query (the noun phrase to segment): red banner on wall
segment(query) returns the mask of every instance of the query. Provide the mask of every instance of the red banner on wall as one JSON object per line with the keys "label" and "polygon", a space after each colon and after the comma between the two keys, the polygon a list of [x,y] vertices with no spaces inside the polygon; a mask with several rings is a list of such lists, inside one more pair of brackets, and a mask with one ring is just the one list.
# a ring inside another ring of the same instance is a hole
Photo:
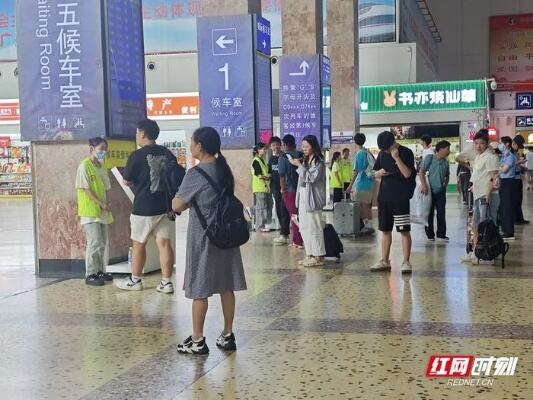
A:
{"label": "red banner on wall", "polygon": [[494,16],[490,18],[490,68],[491,74],[496,80],[498,84],[497,90],[520,91],[529,90],[533,90],[533,14],[524,14],[520,15]]}
{"label": "red banner on wall", "polygon": [[18,100],[0,100],[0,124],[14,124],[19,122],[20,116],[20,110]]}

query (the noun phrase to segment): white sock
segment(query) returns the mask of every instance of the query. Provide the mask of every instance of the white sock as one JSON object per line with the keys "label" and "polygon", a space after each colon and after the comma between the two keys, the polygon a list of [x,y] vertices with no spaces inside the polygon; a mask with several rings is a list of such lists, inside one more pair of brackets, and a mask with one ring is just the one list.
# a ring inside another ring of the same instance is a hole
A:
{"label": "white sock", "polygon": [[137,282],[141,280],[141,278],[142,277],[136,276],[132,274],[131,277],[132,282],[136,283]]}
{"label": "white sock", "polygon": [[372,220],[368,219],[365,219],[364,222],[365,226],[369,228],[372,228]]}
{"label": "white sock", "polygon": [[170,278],[162,278],[161,280],[161,284],[162,282],[164,286],[165,285],[170,282]]}

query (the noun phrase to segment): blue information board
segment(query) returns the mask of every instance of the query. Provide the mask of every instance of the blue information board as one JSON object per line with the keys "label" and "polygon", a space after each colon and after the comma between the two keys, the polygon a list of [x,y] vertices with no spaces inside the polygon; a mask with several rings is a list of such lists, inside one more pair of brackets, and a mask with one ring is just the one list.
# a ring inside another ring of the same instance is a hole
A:
{"label": "blue information board", "polygon": [[135,138],[137,121],[146,118],[146,94],[144,72],[144,60],[143,33],[141,0],[107,0],[107,36],[108,43],[107,60],[109,88],[109,122],[108,137]]}
{"label": "blue information board", "polygon": [[273,135],[272,105],[271,62],[269,57],[258,55],[257,54],[255,63],[256,99],[256,111],[257,133],[256,142],[260,142],[268,144]]}
{"label": "blue information board", "polygon": [[[81,140],[97,136],[134,137],[136,122],[146,116],[142,30],[141,0],[102,0],[93,2],[74,0],[68,2],[52,0],[36,4],[34,0],[18,0],[17,5],[17,23],[19,82],[21,121],[21,135],[24,140]],[[106,7],[98,7],[102,1]]]}
{"label": "blue information board", "polygon": [[288,55],[280,58],[280,72],[279,76],[280,82],[280,98],[279,102],[280,112],[280,123],[282,136],[289,134],[295,136],[298,144],[307,135],[314,135],[321,141],[322,136],[321,121],[321,82],[320,75],[321,71],[319,55],[313,55],[303,56],[297,55]]}
{"label": "blue information board", "polygon": [[254,75],[253,70],[254,52],[251,17],[247,15],[241,16],[215,17],[201,17],[197,21],[200,106],[200,125],[205,126],[213,126],[221,136],[223,148],[252,148],[255,143]]}
{"label": "blue information board", "polygon": [[54,1],[39,5],[30,0],[18,0],[17,5],[17,23],[19,83],[21,114],[21,133],[23,140],[85,139],[96,136],[103,136],[106,132],[103,71],[101,34],[102,30],[100,8],[88,1],[66,2]]}
{"label": "blue information board", "polygon": [[[269,25],[267,20],[251,15],[240,15],[238,16],[207,17],[197,18],[197,28],[200,105],[200,125],[215,127],[221,136],[222,147],[228,149],[251,148],[260,140],[269,140],[272,134],[271,72],[270,58],[258,53],[261,46],[263,53],[271,52],[266,37]],[[263,26],[260,33],[259,25]],[[260,45],[259,40],[265,43]]]}

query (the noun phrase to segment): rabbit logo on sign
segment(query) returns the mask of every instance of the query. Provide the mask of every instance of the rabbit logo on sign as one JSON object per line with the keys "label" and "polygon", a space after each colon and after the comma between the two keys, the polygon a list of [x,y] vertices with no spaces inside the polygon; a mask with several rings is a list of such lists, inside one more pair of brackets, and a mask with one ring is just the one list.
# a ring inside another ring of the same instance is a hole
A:
{"label": "rabbit logo on sign", "polygon": [[384,93],[384,100],[383,102],[384,106],[390,108],[395,107],[397,102],[396,97],[396,90],[389,91],[385,90]]}

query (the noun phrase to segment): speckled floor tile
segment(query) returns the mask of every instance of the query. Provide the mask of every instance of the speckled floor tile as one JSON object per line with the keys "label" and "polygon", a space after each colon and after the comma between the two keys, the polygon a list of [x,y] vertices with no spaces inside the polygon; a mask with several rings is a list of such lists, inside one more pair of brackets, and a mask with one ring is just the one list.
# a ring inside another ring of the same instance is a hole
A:
{"label": "speckled floor tile", "polygon": [[[0,365],[0,400],[79,399],[89,400],[252,399],[334,399],[448,400],[477,399],[502,400],[533,399],[533,246],[522,238],[512,243],[507,267],[461,265],[458,261],[464,251],[464,215],[449,195],[449,245],[427,244],[421,225],[413,227],[413,277],[401,277],[397,270],[401,257],[400,241],[395,237],[392,255],[393,273],[373,274],[367,269],[379,256],[379,234],[373,238],[343,239],[346,251],[341,263],[315,269],[297,267],[303,252],[271,245],[276,233],[255,235],[242,249],[249,290],[237,293],[235,328],[239,350],[235,354],[218,351],[214,343],[223,325],[219,296],[211,298],[204,330],[211,350],[209,357],[193,358],[176,354],[175,345],[191,333],[191,301],[182,296],[183,242],[175,273],[176,295],[163,295],[154,291],[160,274],[145,276],[146,290],[140,293],[122,292],[109,285],[102,288],[88,287],[79,279],[58,282],[33,278],[33,259],[30,224],[18,224],[17,212],[23,220],[31,213],[31,204],[15,206],[13,216],[0,202],[0,230],[4,233],[4,221],[10,221],[6,240],[0,242],[0,251],[13,253],[13,258],[0,260],[0,343],[2,354]],[[429,355],[446,353],[520,357],[515,377],[495,378],[494,388],[448,387],[445,381],[426,379],[424,374]],[[518,238],[533,237],[533,226],[516,228]],[[533,220],[533,192],[525,205],[526,216]]]}
{"label": "speckled floor tile", "polygon": [[6,400],[52,399],[75,399],[99,387],[116,376],[129,370],[177,340],[175,330],[152,329],[139,327],[125,328],[118,327],[106,328],[91,326],[83,327],[71,326],[55,327],[35,325],[39,328],[16,327],[0,329],[0,343],[9,345],[9,349],[3,348],[0,366],[0,391]]}
{"label": "speckled floor tile", "polygon": [[[529,379],[533,370],[533,344],[529,341],[452,339],[427,337],[419,338],[395,336],[341,334],[279,333],[273,332],[258,335],[247,344],[245,349],[230,357],[200,379],[188,389],[176,396],[174,400],[247,399],[393,399],[397,400],[410,399],[425,400],[448,399],[456,400],[481,398],[494,400],[515,399],[532,399],[533,387]],[[493,388],[459,387],[449,387],[446,380],[425,378],[425,371],[429,356],[442,353],[471,354],[478,356],[509,356],[520,355],[516,376],[495,378]]]}
{"label": "speckled floor tile", "polygon": [[308,296],[286,314],[287,317],[354,319],[372,319],[402,321],[431,321],[473,323],[526,324],[533,324],[533,280],[502,279],[426,278],[406,277],[378,273],[373,276],[336,276],[323,285],[314,293]]}

